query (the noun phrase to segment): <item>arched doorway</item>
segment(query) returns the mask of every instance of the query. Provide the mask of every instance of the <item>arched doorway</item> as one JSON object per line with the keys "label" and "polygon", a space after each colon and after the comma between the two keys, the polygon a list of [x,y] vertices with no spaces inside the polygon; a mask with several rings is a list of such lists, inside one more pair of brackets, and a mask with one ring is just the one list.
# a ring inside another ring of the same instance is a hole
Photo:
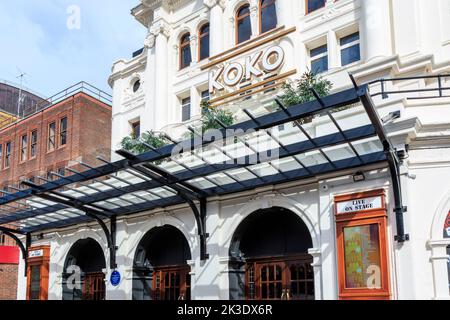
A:
{"label": "arched doorway", "polygon": [[139,243],[134,259],[133,276],[133,300],[190,300],[191,296],[190,289],[190,267],[186,262],[191,259],[191,255],[189,245],[186,239],[180,230],[172,226],[166,226],[151,229]]}
{"label": "arched doorway", "polygon": [[[65,262],[63,276],[63,300],[105,300],[105,275],[102,270],[106,268],[104,252],[98,242],[90,238],[78,240],[70,249]],[[77,275],[79,271],[79,276]]]}
{"label": "arched doorway", "polygon": [[233,236],[230,249],[230,269],[229,273],[230,287],[230,300],[246,299],[251,300],[314,300],[314,272],[312,267],[313,257],[308,254],[308,249],[313,247],[311,236],[307,227],[297,215],[289,210],[278,207],[260,210],[247,217],[239,226]]}

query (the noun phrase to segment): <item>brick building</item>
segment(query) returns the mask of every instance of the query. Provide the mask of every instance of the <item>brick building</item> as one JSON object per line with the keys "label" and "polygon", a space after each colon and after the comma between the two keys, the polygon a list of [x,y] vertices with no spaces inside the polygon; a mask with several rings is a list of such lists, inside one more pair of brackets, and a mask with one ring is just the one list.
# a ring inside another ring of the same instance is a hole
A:
{"label": "brick building", "polygon": [[[94,165],[98,165],[97,155],[105,159],[110,159],[111,111],[110,98],[107,94],[84,83],[80,83],[49,99],[48,104],[45,108],[0,129],[0,191],[5,195],[22,187],[20,183],[24,179],[33,181],[38,184],[44,183],[45,179],[52,180],[56,178],[55,174],[66,175],[66,168],[70,167],[79,170],[80,162]],[[17,285],[19,250],[13,239],[0,232],[0,299],[17,299]],[[10,224],[10,228],[18,227]]]}

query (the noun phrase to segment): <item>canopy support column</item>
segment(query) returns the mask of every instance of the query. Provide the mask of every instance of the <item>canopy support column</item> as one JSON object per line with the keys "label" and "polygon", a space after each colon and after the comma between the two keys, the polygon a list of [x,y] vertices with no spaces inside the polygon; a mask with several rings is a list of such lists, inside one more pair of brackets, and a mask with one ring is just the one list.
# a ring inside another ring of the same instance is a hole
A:
{"label": "canopy support column", "polygon": [[397,150],[392,145],[376,111],[376,109],[367,87],[358,87],[353,76],[350,75],[352,81],[363,105],[369,117],[383,146],[383,149],[386,156],[391,177],[394,196],[394,200],[395,206],[394,210],[396,217],[397,234],[394,239],[400,243],[402,243],[409,240],[409,234],[406,234],[404,228],[404,213],[407,212],[407,207],[403,205],[400,175],[400,166],[402,162],[399,158]]}

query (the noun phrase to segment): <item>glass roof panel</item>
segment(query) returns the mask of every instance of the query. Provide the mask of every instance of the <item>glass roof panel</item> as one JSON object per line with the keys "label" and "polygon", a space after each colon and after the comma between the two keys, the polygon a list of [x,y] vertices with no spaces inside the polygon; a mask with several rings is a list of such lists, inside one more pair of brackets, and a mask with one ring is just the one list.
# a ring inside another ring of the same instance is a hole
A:
{"label": "glass roof panel", "polygon": [[295,159],[296,158],[307,167],[315,166],[318,165],[323,164],[328,162],[324,156],[318,150],[314,150],[303,154],[295,155]]}
{"label": "glass roof panel", "polygon": [[328,156],[331,161],[338,161],[340,160],[352,158],[356,156],[356,155],[348,144],[341,144],[339,145],[322,149],[324,153]]}
{"label": "glass roof panel", "polygon": [[375,137],[354,142],[353,143],[353,144],[358,154],[362,155],[374,153],[383,151],[383,147],[380,141]]}
{"label": "glass roof panel", "polygon": [[296,170],[303,168],[299,162],[293,157],[288,157],[282,159],[271,161],[272,165],[280,170],[280,171],[285,172],[289,171]]}

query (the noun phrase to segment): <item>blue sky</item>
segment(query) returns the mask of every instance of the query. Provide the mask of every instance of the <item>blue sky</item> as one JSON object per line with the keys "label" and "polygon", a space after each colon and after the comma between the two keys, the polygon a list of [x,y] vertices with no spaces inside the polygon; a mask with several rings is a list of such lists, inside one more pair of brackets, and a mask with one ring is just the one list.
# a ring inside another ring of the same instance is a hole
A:
{"label": "blue sky", "polygon": [[[120,58],[130,59],[132,52],[142,47],[147,30],[131,16],[130,11],[140,0],[0,0],[0,78],[18,83],[18,68],[27,74],[23,85],[45,96],[50,96],[67,87],[80,81],[84,80],[101,89],[112,92],[107,82],[113,62]],[[76,28],[74,11],[67,12],[73,6],[80,9],[80,29]],[[68,28],[68,19],[72,24],[75,28]]]}

